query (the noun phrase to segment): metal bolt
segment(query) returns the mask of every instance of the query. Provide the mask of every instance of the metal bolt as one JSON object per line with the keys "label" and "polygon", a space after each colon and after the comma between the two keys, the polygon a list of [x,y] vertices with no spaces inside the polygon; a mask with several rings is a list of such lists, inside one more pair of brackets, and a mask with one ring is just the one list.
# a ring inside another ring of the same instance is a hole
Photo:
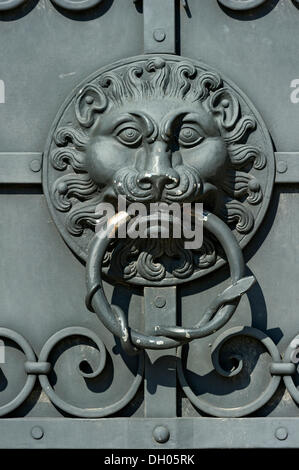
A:
{"label": "metal bolt", "polygon": [[157,29],[153,31],[153,36],[155,40],[155,41],[159,42],[163,42],[164,41],[166,37],[166,33],[165,32],[163,29]]}
{"label": "metal bolt", "polygon": [[277,164],[277,172],[281,173],[285,173],[287,171],[288,167],[286,162],[284,161],[279,161]]}
{"label": "metal bolt", "polygon": [[30,162],[30,169],[34,172],[39,172],[41,169],[41,160],[35,159]]}
{"label": "metal bolt", "polygon": [[288,435],[288,430],[284,427],[280,427],[276,429],[275,433],[275,437],[279,440],[283,440],[287,439]]}
{"label": "metal bolt", "polygon": [[170,433],[167,427],[166,426],[158,425],[160,426],[156,426],[153,431],[153,436],[156,442],[161,443],[165,443],[169,440],[170,434]]}
{"label": "metal bolt", "polygon": [[165,307],[166,303],[166,301],[165,297],[159,296],[157,296],[154,301],[157,308],[161,308]]}
{"label": "metal bolt", "polygon": [[38,440],[42,438],[44,434],[44,429],[38,426],[34,426],[31,430],[31,435],[34,439]]}

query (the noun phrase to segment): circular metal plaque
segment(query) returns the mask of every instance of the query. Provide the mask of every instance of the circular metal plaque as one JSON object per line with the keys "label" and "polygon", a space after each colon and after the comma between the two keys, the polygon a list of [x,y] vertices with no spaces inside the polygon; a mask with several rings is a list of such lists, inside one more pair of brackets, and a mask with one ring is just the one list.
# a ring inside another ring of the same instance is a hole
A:
{"label": "circular metal plaque", "polygon": [[[94,236],[100,219],[99,204],[106,202],[116,205],[119,196],[126,197],[128,203],[176,202],[181,206],[186,202],[203,203],[203,208],[215,214],[227,223],[243,248],[255,234],[262,221],[270,201],[274,178],[274,154],[269,134],[261,117],[251,102],[239,88],[217,71],[200,62],[178,56],[164,55],[145,55],[120,61],[101,69],[89,77],[72,92],[58,113],[49,134],[43,159],[43,187],[51,213],[61,235],[77,256],[86,261],[89,243]],[[110,277],[130,283],[144,285],[171,285],[186,282],[209,273],[225,263],[223,252],[209,233],[204,233],[203,244],[199,249],[185,249],[184,238],[154,239],[115,239],[104,260],[103,271]],[[159,153],[160,157],[155,167],[152,160]]]}

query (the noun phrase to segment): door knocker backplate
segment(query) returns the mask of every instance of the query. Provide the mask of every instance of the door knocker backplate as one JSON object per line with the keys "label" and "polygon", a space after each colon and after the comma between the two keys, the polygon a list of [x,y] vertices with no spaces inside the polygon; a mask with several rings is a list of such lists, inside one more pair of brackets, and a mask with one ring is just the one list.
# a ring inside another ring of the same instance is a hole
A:
{"label": "door knocker backplate", "polygon": [[[146,55],[123,60],[103,68],[85,80],[67,99],[60,110],[51,129],[44,154],[43,173],[43,186],[51,213],[63,238],[77,256],[87,263],[87,306],[95,310],[104,324],[116,335],[120,337],[126,351],[133,353],[145,348],[166,349],[215,332],[227,322],[234,312],[242,295],[248,290],[254,281],[254,277],[244,277],[244,263],[241,251],[255,234],[263,219],[269,203],[274,179],[274,158],[271,140],[264,122],[248,98],[233,83],[202,63],[176,56],[166,55]],[[174,286],[207,275],[228,261],[230,266],[232,285],[216,297],[206,311],[201,313],[198,324],[191,328],[163,324],[157,325],[151,336],[130,329],[125,314],[118,308],[110,306],[103,291],[101,270],[108,280],[145,287],[150,286]],[[97,212],[99,204],[106,201],[116,205],[119,196],[131,203],[202,203],[205,210],[203,220],[204,234],[202,246],[198,249],[185,249],[183,239],[140,238],[111,241],[110,235],[130,218],[125,212],[109,222],[105,237],[96,236],[96,228],[102,214]]]}

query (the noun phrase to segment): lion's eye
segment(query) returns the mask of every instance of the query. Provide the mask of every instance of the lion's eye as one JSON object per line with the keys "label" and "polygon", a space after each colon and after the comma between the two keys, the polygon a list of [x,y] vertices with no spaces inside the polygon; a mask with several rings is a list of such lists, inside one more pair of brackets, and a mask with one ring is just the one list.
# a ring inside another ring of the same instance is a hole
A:
{"label": "lion's eye", "polygon": [[120,141],[121,142],[126,145],[135,145],[139,143],[142,137],[142,136],[141,132],[137,129],[132,127],[127,127],[123,129],[117,134],[117,137]]}
{"label": "lion's eye", "polygon": [[192,127],[188,126],[185,126],[181,128],[178,139],[180,144],[181,144],[186,147],[190,147],[199,144],[204,138],[199,132],[198,130]]}

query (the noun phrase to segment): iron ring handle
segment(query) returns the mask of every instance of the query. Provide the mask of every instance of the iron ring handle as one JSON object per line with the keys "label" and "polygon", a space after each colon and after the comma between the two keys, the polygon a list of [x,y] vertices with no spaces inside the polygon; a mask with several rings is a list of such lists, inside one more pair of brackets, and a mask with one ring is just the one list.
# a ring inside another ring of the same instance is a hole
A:
{"label": "iron ring handle", "polygon": [[105,231],[100,234],[96,234],[90,244],[86,269],[86,280],[87,288],[86,305],[89,310],[96,312],[102,322],[112,333],[120,338],[123,346],[127,353],[136,353],[143,349],[167,349],[180,346],[183,342],[172,339],[145,335],[129,328],[125,319],[124,314],[119,307],[115,307],[110,305],[107,299],[102,286],[101,266],[105,253],[114,233],[124,224],[129,220],[130,216],[125,212],[120,212],[110,219],[109,223]]}
{"label": "iron ring handle", "polygon": [[241,296],[250,289],[255,282],[254,276],[244,277],[245,267],[242,251],[236,239],[230,229],[222,220],[212,213],[206,213],[203,222],[206,229],[215,236],[222,246],[226,254],[230,269],[232,284],[222,292],[215,297],[208,307],[198,324],[191,328],[186,328],[174,326],[156,326],[155,330],[156,334],[178,339],[186,339],[190,340],[208,336],[221,328],[227,323],[234,313],[239,303]]}
{"label": "iron ring handle", "polygon": [[211,213],[205,213],[203,220],[204,227],[216,237],[224,249],[229,264],[232,281],[232,285],[213,300],[200,322],[193,328],[184,328],[175,326],[169,327],[156,326],[155,336],[145,335],[129,327],[124,312],[118,307],[110,306],[103,289],[101,272],[100,268],[107,248],[114,234],[131,217],[125,212],[120,212],[111,218],[105,231],[95,235],[90,245],[86,269],[86,280],[87,290],[86,305],[89,310],[96,312],[102,322],[112,333],[120,338],[123,346],[128,353],[136,353],[143,349],[167,349],[177,347],[184,343],[196,338],[207,336],[219,329],[229,320],[237,308],[241,295],[247,291],[255,281],[253,277],[243,278],[245,267],[242,252],[237,241],[228,226],[219,218]]}

